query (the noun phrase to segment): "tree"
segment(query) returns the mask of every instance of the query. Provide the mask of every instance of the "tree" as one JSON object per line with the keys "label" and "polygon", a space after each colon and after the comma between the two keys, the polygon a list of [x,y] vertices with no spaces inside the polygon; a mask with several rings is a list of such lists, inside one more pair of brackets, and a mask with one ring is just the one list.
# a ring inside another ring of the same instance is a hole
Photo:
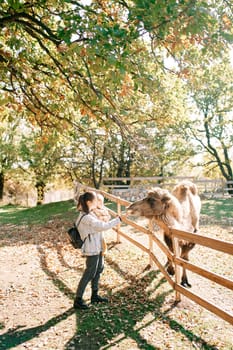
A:
{"label": "tree", "polygon": [[1,123],[0,130],[0,201],[3,197],[4,185],[6,173],[15,165],[16,166],[18,158],[18,146],[20,138],[18,120],[10,120],[8,119]]}
{"label": "tree", "polygon": [[37,205],[42,204],[44,197],[44,190],[49,180],[55,177],[57,171],[62,162],[63,154],[63,146],[60,142],[56,130],[52,132],[47,130],[38,130],[38,129],[23,137],[21,142],[20,149],[21,162],[19,163],[19,167],[25,172],[31,174],[31,181],[37,189]]}
{"label": "tree", "polygon": [[[189,118],[189,113],[187,103],[187,89],[183,81],[169,72],[165,73],[158,69],[156,76],[159,81],[151,86],[152,93],[146,98],[137,96],[138,101],[134,108],[134,113],[132,133],[131,148],[134,153],[134,157],[131,168],[131,174],[134,176],[142,175],[147,176],[164,176],[175,175],[184,168],[184,163],[187,164],[187,159],[194,154],[193,147],[189,139],[180,133]],[[151,74],[156,75],[152,65],[151,70]]]}
{"label": "tree", "polygon": [[7,99],[13,95],[14,103],[20,104],[22,108],[29,111],[28,118],[42,125],[59,128],[62,123],[73,122],[75,116],[70,106],[97,119],[102,123],[116,123],[123,131],[124,114],[118,102],[118,95],[128,76],[132,79],[134,89],[141,89],[151,78],[141,57],[146,51],[156,63],[163,64],[164,52],[175,59],[179,66],[179,73],[184,74],[192,58],[190,52],[194,46],[204,53],[208,50],[208,54],[220,52],[232,38],[231,28],[232,22],[232,10],[228,1],[219,2],[213,1],[178,1],[170,0],[166,2],[149,0],[143,1],[93,1],[89,4],[68,0],[25,2],[18,0],[7,0],[2,2],[0,10],[1,42],[0,56],[1,68],[1,88]]}
{"label": "tree", "polygon": [[[207,169],[212,170],[218,168],[220,172],[226,181],[233,181],[233,164],[232,160],[233,148],[233,138],[232,134],[233,120],[233,91],[232,80],[233,68],[227,56],[197,72],[196,79],[193,79],[190,87],[193,100],[195,102],[197,109],[195,116],[196,122],[189,123],[189,130],[194,138],[198,143],[200,151],[209,154],[209,160],[204,164]],[[230,189],[228,193],[233,193]]]}

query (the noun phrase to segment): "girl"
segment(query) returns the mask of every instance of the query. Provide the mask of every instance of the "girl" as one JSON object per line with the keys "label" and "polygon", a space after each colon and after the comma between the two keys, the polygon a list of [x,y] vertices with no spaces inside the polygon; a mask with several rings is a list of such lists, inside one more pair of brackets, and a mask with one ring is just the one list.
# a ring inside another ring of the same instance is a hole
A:
{"label": "girl", "polygon": [[86,258],[86,267],[78,286],[74,303],[74,308],[83,309],[87,309],[88,305],[83,300],[83,295],[87,284],[91,281],[92,294],[91,297],[91,303],[108,302],[108,299],[98,295],[98,285],[101,274],[104,268],[104,258],[102,254],[102,232],[115,226],[121,222],[121,218],[119,217],[113,219],[107,222],[104,222],[96,217],[94,210],[97,206],[97,197],[95,192],[86,192],[80,196],[78,202],[77,207],[81,212],[77,220],[76,224],[80,233],[80,235],[84,243],[82,247],[82,253]]}

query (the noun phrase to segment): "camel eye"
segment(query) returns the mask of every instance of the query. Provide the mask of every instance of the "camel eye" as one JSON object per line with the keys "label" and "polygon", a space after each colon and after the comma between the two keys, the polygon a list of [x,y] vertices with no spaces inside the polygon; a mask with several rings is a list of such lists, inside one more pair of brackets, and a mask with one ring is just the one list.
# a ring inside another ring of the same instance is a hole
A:
{"label": "camel eye", "polygon": [[150,197],[151,198],[147,198],[149,199],[147,200],[150,205],[153,206],[155,204],[156,200],[155,199]]}

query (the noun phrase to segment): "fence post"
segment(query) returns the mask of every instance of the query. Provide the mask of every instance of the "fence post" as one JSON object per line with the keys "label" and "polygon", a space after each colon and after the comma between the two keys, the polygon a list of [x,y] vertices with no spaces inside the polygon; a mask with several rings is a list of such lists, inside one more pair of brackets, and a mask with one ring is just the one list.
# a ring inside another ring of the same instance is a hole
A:
{"label": "fence post", "polygon": [[[122,242],[120,240],[120,236],[119,232],[120,226],[122,224],[118,224],[116,229],[117,235],[117,243],[118,243]],[[118,216],[121,216],[121,204],[117,202],[117,212]]]}
{"label": "fence post", "polygon": [[[180,250],[178,238],[175,237],[172,232],[172,229],[170,229],[170,234],[172,238],[173,250],[175,258],[176,257],[180,257]],[[177,265],[174,261],[175,269],[175,282],[176,284],[180,284],[181,282],[181,266]],[[180,292],[176,291],[176,297],[175,295],[176,302],[179,302],[181,300],[181,296]]]}
{"label": "fence post", "polygon": [[149,222],[148,228],[149,226],[149,230],[150,232],[148,236],[149,242],[149,253],[150,251],[149,259],[149,263],[150,267],[152,267],[153,261],[151,255],[152,250],[153,252],[153,242],[152,237],[153,233],[152,229],[153,231],[153,225],[151,219]]}

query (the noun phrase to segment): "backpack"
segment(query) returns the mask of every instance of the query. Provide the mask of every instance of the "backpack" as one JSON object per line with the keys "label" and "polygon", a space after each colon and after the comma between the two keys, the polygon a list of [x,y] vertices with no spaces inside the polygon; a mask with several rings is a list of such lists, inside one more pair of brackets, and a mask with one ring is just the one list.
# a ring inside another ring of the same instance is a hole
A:
{"label": "backpack", "polygon": [[[87,237],[83,240],[82,240],[79,232],[77,227],[75,223],[72,225],[74,226],[67,230],[67,231],[69,238],[70,242],[75,249],[81,249]],[[84,214],[79,221],[78,226],[81,221],[86,214]]]}

